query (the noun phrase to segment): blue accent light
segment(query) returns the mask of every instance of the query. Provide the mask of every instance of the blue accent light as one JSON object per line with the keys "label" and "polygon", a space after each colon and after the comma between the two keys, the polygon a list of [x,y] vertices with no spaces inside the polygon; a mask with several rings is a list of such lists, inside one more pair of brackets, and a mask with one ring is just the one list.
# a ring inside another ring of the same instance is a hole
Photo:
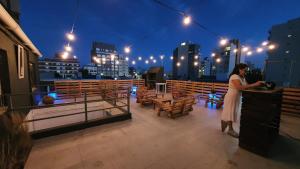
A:
{"label": "blue accent light", "polygon": [[131,92],[134,96],[135,95],[137,90],[137,86],[133,86],[131,90]]}
{"label": "blue accent light", "polygon": [[57,96],[58,95],[54,92],[50,93],[48,93],[48,96],[53,97],[56,101]]}

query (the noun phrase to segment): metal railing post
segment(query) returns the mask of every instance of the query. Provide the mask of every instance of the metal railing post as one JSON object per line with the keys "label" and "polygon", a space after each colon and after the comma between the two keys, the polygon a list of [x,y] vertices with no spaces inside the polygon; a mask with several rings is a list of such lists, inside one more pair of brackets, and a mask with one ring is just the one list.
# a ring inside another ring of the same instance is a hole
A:
{"label": "metal railing post", "polygon": [[127,108],[129,114],[130,112],[130,88],[128,88],[127,99]]}
{"label": "metal railing post", "polygon": [[84,102],[85,116],[85,122],[89,121],[88,120],[87,111],[87,95],[85,90],[84,93]]}

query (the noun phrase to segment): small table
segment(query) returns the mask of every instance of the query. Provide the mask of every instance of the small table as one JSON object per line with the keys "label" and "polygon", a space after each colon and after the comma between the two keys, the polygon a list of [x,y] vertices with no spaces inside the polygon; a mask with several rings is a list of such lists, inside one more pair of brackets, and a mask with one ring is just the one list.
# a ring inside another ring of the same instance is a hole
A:
{"label": "small table", "polygon": [[172,100],[171,99],[159,98],[157,99],[153,99],[153,109],[155,109],[157,104],[158,108],[158,116],[160,116],[161,106],[162,104],[166,103],[170,103],[171,105]]}
{"label": "small table", "polygon": [[156,94],[161,93],[161,92],[160,91],[160,86],[163,86],[163,92],[162,93],[165,94],[166,94],[166,83],[156,83]]}

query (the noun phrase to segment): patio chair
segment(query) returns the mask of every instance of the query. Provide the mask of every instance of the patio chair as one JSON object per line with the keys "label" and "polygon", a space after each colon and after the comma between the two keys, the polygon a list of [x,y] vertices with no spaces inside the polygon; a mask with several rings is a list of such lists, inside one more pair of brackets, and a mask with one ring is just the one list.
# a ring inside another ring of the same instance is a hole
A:
{"label": "patio chair", "polygon": [[136,93],[136,99],[137,97],[136,103],[140,103],[143,96],[144,96],[145,92],[147,92],[147,91],[146,87],[140,86],[142,87],[138,87]]}
{"label": "patio chair", "polygon": [[168,113],[168,117],[173,118],[184,115],[183,110],[184,104],[184,100],[177,100],[179,101],[174,101],[174,102],[170,104],[171,103],[166,103],[161,105],[161,108],[159,113],[158,114],[159,116],[161,111],[166,112]]}
{"label": "patio chair", "polygon": [[155,92],[155,91],[150,90],[152,91],[146,90],[148,91],[143,91],[145,92],[140,94],[140,98],[139,100],[141,104],[141,105],[152,104],[153,104],[153,99],[156,99],[157,97],[156,93]]}
{"label": "patio chair", "polygon": [[187,92],[183,89],[178,89],[176,88],[172,90],[172,96],[174,100],[180,99],[186,97],[187,96]]}
{"label": "patio chair", "polygon": [[189,96],[185,98],[184,101],[183,113],[185,114],[189,114],[189,112],[193,110],[193,105],[196,104],[196,100],[194,96]]}

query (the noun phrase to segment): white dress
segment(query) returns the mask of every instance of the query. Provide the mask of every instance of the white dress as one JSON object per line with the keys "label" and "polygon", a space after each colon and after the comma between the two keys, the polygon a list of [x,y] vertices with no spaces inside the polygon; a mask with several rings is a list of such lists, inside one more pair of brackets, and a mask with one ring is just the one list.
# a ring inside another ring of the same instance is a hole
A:
{"label": "white dress", "polygon": [[224,106],[223,111],[221,115],[221,120],[226,121],[231,121],[235,122],[237,121],[237,117],[240,115],[241,109],[241,91],[235,88],[234,84],[233,84],[232,80],[240,80],[241,85],[247,85],[247,83],[245,79],[240,77],[240,76],[235,74],[231,76],[229,80],[229,85],[228,90],[225,96],[224,101]]}

